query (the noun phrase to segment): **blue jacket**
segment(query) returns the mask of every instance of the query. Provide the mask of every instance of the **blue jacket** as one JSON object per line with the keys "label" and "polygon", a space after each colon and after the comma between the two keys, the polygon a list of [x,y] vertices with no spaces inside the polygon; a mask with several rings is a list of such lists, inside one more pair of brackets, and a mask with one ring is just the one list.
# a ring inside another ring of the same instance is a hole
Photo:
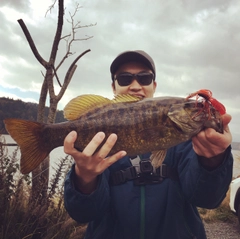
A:
{"label": "blue jacket", "polygon": [[206,237],[204,228],[196,207],[211,208],[218,207],[225,197],[232,178],[232,172],[233,160],[230,147],[226,150],[224,162],[215,170],[209,171],[202,167],[199,162],[198,157],[193,151],[191,141],[187,141],[168,150],[164,163],[178,170],[179,180],[173,180],[169,178],[165,178],[162,183],[139,186],[134,185],[132,180],[123,184],[115,186],[110,186],[109,181],[110,172],[117,171],[132,166],[130,158],[126,156],[114,164],[101,175],[100,174],[97,188],[91,195],[85,195],[75,190],[72,179],[74,172],[73,168],[68,174],[65,183],[65,191],[64,196],[66,209],[71,217],[77,221],[82,223],[89,222],[85,238],[88,239],[186,239],[190,238],[205,239]]}

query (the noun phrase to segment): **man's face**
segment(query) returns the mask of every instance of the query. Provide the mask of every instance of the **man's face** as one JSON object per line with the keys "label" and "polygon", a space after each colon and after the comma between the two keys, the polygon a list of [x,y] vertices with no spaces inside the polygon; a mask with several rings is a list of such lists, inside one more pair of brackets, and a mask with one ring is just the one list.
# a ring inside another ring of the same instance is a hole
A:
{"label": "man's face", "polygon": [[155,91],[157,85],[155,81],[153,81],[148,85],[143,85],[139,84],[135,77],[133,81],[132,81],[130,85],[124,86],[120,86],[117,80],[115,79],[117,75],[121,74],[122,73],[126,73],[137,74],[141,72],[142,73],[152,73],[152,71],[146,66],[140,63],[134,62],[128,62],[128,63],[121,65],[117,71],[114,76],[114,81],[112,84],[113,91],[115,95],[122,94],[129,94],[134,95],[145,98],[152,98]]}

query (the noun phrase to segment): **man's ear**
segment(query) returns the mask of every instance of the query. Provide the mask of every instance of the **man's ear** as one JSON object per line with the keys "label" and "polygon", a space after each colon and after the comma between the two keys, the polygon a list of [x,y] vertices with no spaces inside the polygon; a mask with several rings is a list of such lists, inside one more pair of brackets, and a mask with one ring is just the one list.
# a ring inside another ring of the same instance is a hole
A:
{"label": "man's ear", "polygon": [[155,81],[153,82],[154,92],[155,92],[157,86],[157,82]]}
{"label": "man's ear", "polygon": [[112,88],[114,95],[116,93],[116,89],[115,84],[116,83],[112,82]]}

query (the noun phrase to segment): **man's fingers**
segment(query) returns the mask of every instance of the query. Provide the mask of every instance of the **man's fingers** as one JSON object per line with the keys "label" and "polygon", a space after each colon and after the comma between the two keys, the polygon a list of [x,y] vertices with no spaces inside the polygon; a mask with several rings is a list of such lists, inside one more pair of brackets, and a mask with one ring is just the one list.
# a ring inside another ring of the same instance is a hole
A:
{"label": "man's fingers", "polygon": [[75,159],[79,158],[80,154],[82,158],[85,158],[85,163],[89,163],[90,164],[94,162],[95,162],[95,166],[96,168],[98,163],[99,164],[99,168],[101,172],[121,158],[128,154],[124,151],[120,151],[111,156],[107,157],[117,140],[117,135],[113,133],[108,137],[106,141],[96,153],[96,151],[102,143],[105,138],[105,133],[101,132],[100,132],[96,134],[85,148],[81,154],[77,149],[74,148],[74,144],[77,138],[77,134],[75,131],[71,131],[66,137],[64,141],[64,149],[65,153],[72,155]]}
{"label": "man's fingers", "polygon": [[105,160],[108,168],[110,166],[117,161],[125,156],[126,156],[127,152],[125,151],[119,151],[119,152],[111,156],[106,159]]}
{"label": "man's fingers", "polygon": [[231,115],[227,114],[226,114],[222,116],[223,126],[224,133],[230,133],[230,130],[228,125],[230,122],[232,118]]}
{"label": "man's fingers", "polygon": [[98,154],[98,156],[102,159],[106,157],[109,153],[115,144],[117,140],[117,135],[115,134],[111,134],[106,141],[102,147],[97,154]]}
{"label": "man's fingers", "polygon": [[104,140],[105,136],[106,135],[102,132],[98,132],[93,138],[90,142],[85,148],[83,151],[83,153],[87,156],[92,156],[96,150],[102,142]]}
{"label": "man's fingers", "polygon": [[66,137],[64,141],[64,152],[67,154],[72,154],[73,150],[77,150],[74,147],[74,143],[76,140],[77,136],[77,132],[75,131],[71,131]]}
{"label": "man's fingers", "polygon": [[224,114],[222,117],[223,125],[225,126],[229,124],[232,118],[231,115],[227,114]]}

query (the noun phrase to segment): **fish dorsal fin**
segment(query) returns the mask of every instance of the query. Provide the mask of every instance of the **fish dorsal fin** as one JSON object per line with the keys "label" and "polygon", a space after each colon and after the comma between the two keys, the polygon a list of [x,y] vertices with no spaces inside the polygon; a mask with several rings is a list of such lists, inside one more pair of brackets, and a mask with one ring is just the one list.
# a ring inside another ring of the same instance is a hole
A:
{"label": "fish dorsal fin", "polygon": [[83,114],[94,108],[104,106],[104,105],[117,103],[124,102],[136,102],[142,99],[138,97],[128,94],[120,94],[116,96],[113,100],[97,95],[89,94],[85,95],[82,95],[72,99],[69,102],[65,107],[64,110],[64,117],[68,120],[75,120],[77,119]]}
{"label": "fish dorsal fin", "polygon": [[64,111],[64,118],[66,118],[68,120],[75,120],[77,119],[83,114],[94,108],[108,104],[112,103],[111,102],[111,100],[107,98],[97,95],[88,94],[86,95],[81,95],[69,101],[69,102],[65,107],[63,111]]}
{"label": "fish dorsal fin", "polygon": [[128,94],[120,94],[116,96],[115,97],[111,102],[114,103],[127,102],[131,103],[129,102],[136,102],[141,100],[143,98],[140,98],[140,97]]}

